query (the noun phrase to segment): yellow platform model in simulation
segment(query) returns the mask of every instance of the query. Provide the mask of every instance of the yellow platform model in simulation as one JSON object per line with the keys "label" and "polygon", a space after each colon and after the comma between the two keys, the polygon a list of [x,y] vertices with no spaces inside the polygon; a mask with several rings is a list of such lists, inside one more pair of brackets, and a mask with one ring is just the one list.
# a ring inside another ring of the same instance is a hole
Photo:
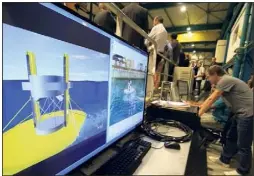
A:
{"label": "yellow platform model in simulation", "polygon": [[[64,55],[63,60],[63,76],[53,75],[37,75],[37,70],[35,54],[31,52],[27,52],[26,59],[27,57],[27,71],[29,80],[25,82],[22,82],[22,91],[30,91],[31,95],[27,102],[22,107],[10,120],[3,129],[4,132],[3,137],[3,175],[12,175],[38,163],[59,153],[70,146],[79,136],[80,130],[85,122],[86,116],[85,112],[80,107],[71,97],[68,90],[72,87],[69,81],[69,58],[67,54]],[[20,113],[28,104],[32,105],[32,111],[30,116],[26,117],[21,117]],[[21,119],[20,122],[10,129],[5,131],[15,118]],[[71,102],[73,102],[79,107],[78,110],[72,108]],[[45,102],[49,102],[47,107]],[[52,109],[53,105],[53,111],[48,111]],[[30,120],[29,117],[33,117]]]}
{"label": "yellow platform model in simulation", "polygon": [[[3,134],[3,175],[12,175],[52,156],[64,150],[75,141],[79,134],[79,132],[86,119],[86,115],[84,112],[77,110],[70,110],[69,118],[67,118],[67,126],[61,129],[56,132],[46,135],[37,135],[34,126],[32,119],[22,123],[9,130]],[[58,111],[50,114],[46,114],[41,118],[45,119],[57,116],[63,115],[64,111]]]}

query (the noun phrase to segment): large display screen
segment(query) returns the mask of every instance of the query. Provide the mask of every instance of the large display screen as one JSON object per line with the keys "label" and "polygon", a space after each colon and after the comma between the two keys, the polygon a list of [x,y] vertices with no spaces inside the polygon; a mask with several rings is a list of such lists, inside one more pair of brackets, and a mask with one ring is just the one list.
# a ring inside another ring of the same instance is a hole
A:
{"label": "large display screen", "polygon": [[147,67],[147,54],[131,46],[114,36],[107,33],[91,23],[78,17],[51,3],[3,3],[3,175],[10,175],[16,174],[25,175],[35,175],[42,174],[46,175],[65,174],[81,164],[129,132],[142,122],[143,116]]}

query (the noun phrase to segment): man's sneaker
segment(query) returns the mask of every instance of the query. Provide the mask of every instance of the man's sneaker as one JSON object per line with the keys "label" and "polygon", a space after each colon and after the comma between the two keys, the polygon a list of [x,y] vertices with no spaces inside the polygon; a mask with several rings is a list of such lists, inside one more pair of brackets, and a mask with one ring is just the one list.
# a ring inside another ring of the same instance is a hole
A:
{"label": "man's sneaker", "polygon": [[232,175],[236,176],[240,176],[240,174],[235,170],[231,171],[226,171],[225,170],[224,175],[230,175],[228,176]]}
{"label": "man's sneaker", "polygon": [[212,160],[212,162],[227,168],[230,168],[230,165],[228,164],[223,163],[219,158],[219,157],[210,156],[208,157],[211,162]]}

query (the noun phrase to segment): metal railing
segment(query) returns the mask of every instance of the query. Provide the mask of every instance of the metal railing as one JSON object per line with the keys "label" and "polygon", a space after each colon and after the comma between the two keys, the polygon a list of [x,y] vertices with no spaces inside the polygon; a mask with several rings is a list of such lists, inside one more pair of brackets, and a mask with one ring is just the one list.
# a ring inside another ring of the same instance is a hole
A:
{"label": "metal railing", "polygon": [[155,74],[163,75],[165,81],[168,77],[172,77],[172,75],[168,75],[168,73],[167,69],[165,69],[161,72],[156,71],[155,68],[156,59],[157,55],[160,55],[163,59],[164,68],[168,68],[169,63],[175,64],[174,62],[163,55],[157,52],[157,45],[155,41],[151,38],[150,38],[146,32],[142,29],[134,22],[120,10],[116,4],[112,3],[105,3],[105,5],[108,9],[109,10],[117,16],[117,23],[116,34],[120,37],[122,37],[122,30],[123,22],[130,26],[132,28],[136,31],[151,43],[152,45],[148,47],[149,55],[149,64],[147,68],[148,68],[147,86],[146,93],[147,97],[150,98],[153,96],[154,88],[154,78]]}

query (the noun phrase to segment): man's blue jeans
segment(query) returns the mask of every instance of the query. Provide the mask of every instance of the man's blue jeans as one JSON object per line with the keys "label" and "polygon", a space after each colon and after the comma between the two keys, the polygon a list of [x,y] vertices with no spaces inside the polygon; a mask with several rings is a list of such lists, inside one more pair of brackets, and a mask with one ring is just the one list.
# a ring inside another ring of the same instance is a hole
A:
{"label": "man's blue jeans", "polygon": [[221,155],[220,160],[224,163],[229,164],[230,161],[233,156],[237,153],[239,154],[239,165],[237,169],[237,173],[244,175],[249,173],[251,168],[252,162],[252,153],[251,149],[253,137],[253,116],[251,117],[242,118],[236,117],[232,117],[232,123],[227,133],[226,138],[226,142],[223,148],[223,151]]}

